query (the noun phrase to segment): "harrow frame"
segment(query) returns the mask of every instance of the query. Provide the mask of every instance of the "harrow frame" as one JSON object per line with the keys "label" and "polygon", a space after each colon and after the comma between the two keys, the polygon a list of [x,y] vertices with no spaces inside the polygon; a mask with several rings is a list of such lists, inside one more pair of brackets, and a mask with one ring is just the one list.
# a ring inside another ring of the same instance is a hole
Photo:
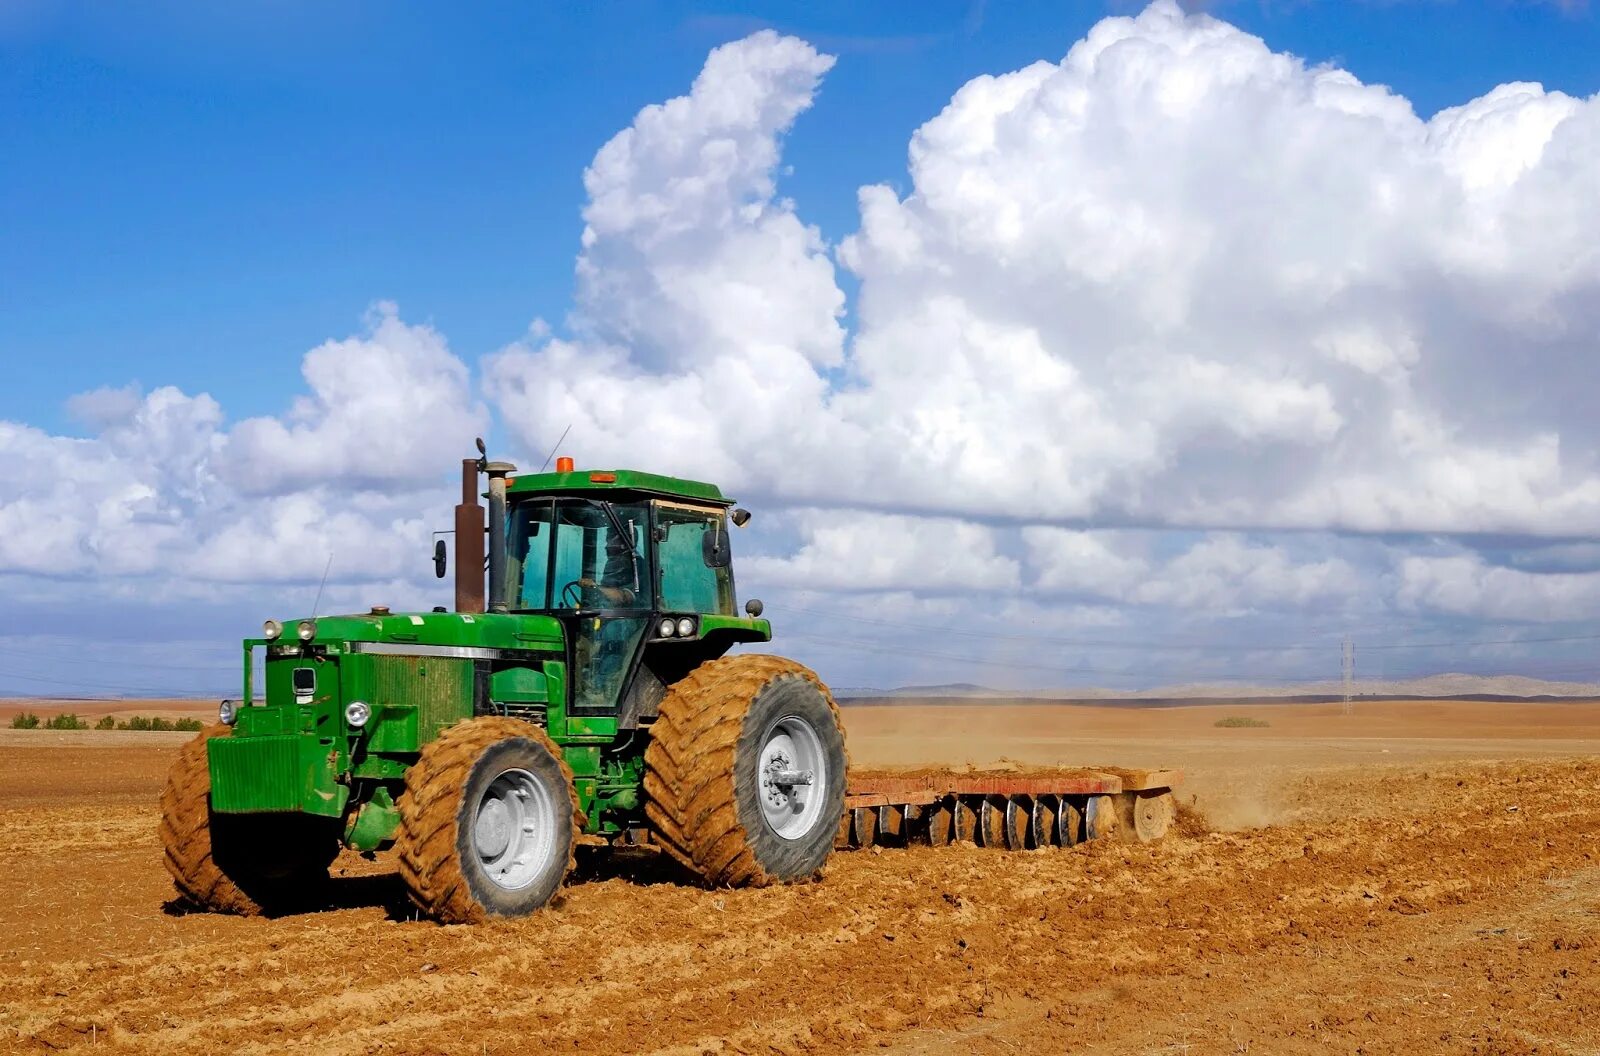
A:
{"label": "harrow frame", "polygon": [[1071,846],[1090,839],[1115,838],[1128,842],[1151,842],[1163,838],[1176,815],[1175,789],[1183,780],[1181,771],[1170,769],[1081,768],[1026,772],[992,771],[865,771],[851,774],[835,846],[844,849],[967,841],[982,847],[1029,850],[1050,846]]}

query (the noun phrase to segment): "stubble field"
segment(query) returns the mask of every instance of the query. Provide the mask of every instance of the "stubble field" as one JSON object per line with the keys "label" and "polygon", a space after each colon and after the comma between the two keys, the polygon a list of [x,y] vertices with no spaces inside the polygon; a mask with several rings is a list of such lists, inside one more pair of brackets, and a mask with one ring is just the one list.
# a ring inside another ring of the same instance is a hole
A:
{"label": "stubble field", "polygon": [[[444,927],[408,919],[387,862],[340,859],[333,907],[273,921],[175,912],[155,835],[155,801],[181,734],[0,732],[0,1053],[89,1048],[142,1053],[836,1053],[1591,1053],[1600,1045],[1600,703],[1361,702],[1349,717],[1335,704],[1171,708],[931,705],[847,708],[852,759],[869,766],[959,764],[1180,766],[1190,777],[1180,796],[1195,812],[1174,836],[1153,847],[1108,843],[1012,854],[964,846],[837,853],[820,884],[754,891],[707,891],[670,882],[646,863],[590,864],[554,907],[532,918],[477,927]],[[1269,721],[1267,729],[1217,729],[1217,719],[1241,714]]]}

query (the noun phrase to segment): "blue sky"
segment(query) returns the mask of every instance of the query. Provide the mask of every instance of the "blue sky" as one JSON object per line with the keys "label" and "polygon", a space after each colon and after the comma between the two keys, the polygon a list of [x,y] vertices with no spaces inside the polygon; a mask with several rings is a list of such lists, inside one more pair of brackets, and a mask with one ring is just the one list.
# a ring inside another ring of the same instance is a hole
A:
{"label": "blue sky", "polygon": [[327,609],[445,601],[424,570],[429,532],[449,522],[449,467],[477,431],[522,463],[539,460],[567,425],[580,463],[635,465],[723,482],[759,508],[740,544],[742,590],[763,596],[789,650],[842,686],[974,680],[1018,688],[1239,678],[1288,681],[1336,676],[1339,638],[1353,633],[1374,675],[1456,670],[1600,679],[1593,614],[1600,605],[1600,432],[1586,399],[1600,384],[1600,17],[1588,3],[1288,2],[1006,4],[503,4],[456,11],[371,4],[96,5],[21,0],[0,10],[0,358],[0,692],[227,689],[237,637],[306,608],[332,552]]}
{"label": "blue sky", "polygon": [[[442,329],[469,360],[515,339],[536,316],[559,325],[570,303],[584,165],[640,107],[682,92],[712,47],[766,25],[801,36],[840,58],[812,111],[792,132],[781,187],[831,241],[856,229],[855,188],[882,181],[904,188],[906,139],[970,77],[1060,58],[1095,20],[1135,4],[506,4],[477,6],[471,15],[375,4],[165,4],[133,9],[29,1],[0,12],[0,231],[0,349],[14,366],[0,394],[0,414],[54,430],[76,429],[63,404],[76,391],[134,381],[213,393],[234,416],[277,413],[298,389],[297,356],[324,337],[349,330],[369,302],[385,298]],[[1207,10],[1311,61],[1332,61],[1409,97],[1423,117],[1509,80],[1534,80],[1578,96],[1600,90],[1600,21],[1586,4],[1277,2],[1207,4]]]}

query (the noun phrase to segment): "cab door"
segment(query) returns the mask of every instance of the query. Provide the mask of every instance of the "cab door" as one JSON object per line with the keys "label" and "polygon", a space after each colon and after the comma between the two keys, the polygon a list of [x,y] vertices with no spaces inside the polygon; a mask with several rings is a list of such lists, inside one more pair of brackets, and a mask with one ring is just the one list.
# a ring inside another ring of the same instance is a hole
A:
{"label": "cab door", "polygon": [[614,520],[599,501],[573,500],[557,504],[551,558],[551,608],[569,629],[569,713],[579,715],[613,715],[637,661],[650,625],[653,601],[648,556],[649,525],[646,507],[641,504],[613,504]]}

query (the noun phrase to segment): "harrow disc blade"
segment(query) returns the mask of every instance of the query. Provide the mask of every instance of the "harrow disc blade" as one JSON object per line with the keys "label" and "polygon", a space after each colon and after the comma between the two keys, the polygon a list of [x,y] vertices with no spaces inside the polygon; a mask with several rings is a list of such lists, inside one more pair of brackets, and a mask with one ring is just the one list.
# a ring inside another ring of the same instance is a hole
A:
{"label": "harrow disc blade", "polygon": [[1118,827],[1118,817],[1115,799],[1112,795],[1097,795],[1088,797],[1084,813],[1084,834],[1086,839],[1102,839],[1114,834]]}
{"label": "harrow disc blade", "polygon": [[1055,841],[1056,822],[1059,798],[1054,795],[1042,795],[1033,796],[1028,817],[1027,846],[1031,849],[1051,846]]}
{"label": "harrow disc blade", "polygon": [[907,823],[907,807],[901,805],[889,804],[876,807],[876,823],[878,842],[897,847],[906,843]]}
{"label": "harrow disc blade", "polygon": [[1056,827],[1053,840],[1058,846],[1069,847],[1076,845],[1084,838],[1084,816],[1082,808],[1075,800],[1063,796],[1056,817]]}
{"label": "harrow disc blade", "polygon": [[850,809],[850,846],[860,849],[869,849],[876,843],[877,825],[877,811],[870,807],[858,807]]}
{"label": "harrow disc blade", "polygon": [[988,848],[1004,847],[1004,816],[1005,800],[999,797],[985,797],[978,806],[978,841],[981,846]]}
{"label": "harrow disc blade", "polygon": [[1170,790],[1153,791],[1133,793],[1134,799],[1132,814],[1132,832],[1139,842],[1153,842],[1165,836],[1175,816],[1175,798]]}
{"label": "harrow disc blade", "polygon": [[1028,805],[1022,801],[1024,797],[1013,796],[1006,798],[1003,813],[1003,832],[1006,849],[1014,851],[1027,850],[1028,829],[1030,813]]}
{"label": "harrow disc blade", "polygon": [[978,843],[980,822],[978,806],[983,802],[979,797],[955,797],[954,806],[954,840]]}
{"label": "harrow disc blade", "polygon": [[942,847],[951,843],[954,833],[954,814],[949,799],[936,802],[925,808],[918,828],[920,837],[930,845],[936,847]]}

